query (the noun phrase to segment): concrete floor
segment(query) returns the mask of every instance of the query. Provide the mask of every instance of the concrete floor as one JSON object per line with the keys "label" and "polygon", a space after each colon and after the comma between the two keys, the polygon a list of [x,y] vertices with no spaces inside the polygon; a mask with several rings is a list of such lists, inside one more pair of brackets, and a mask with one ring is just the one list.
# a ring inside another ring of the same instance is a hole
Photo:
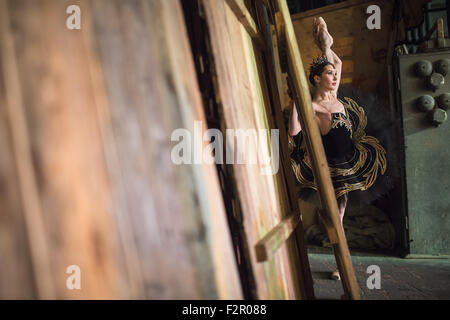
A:
{"label": "concrete floor", "polygon": [[[450,258],[420,259],[406,259],[395,257],[372,254],[356,253],[351,250],[352,260],[360,290],[361,300],[409,300],[414,299],[427,300],[429,299],[450,300]],[[317,299],[330,300],[340,299],[343,292],[341,281],[331,280],[330,275],[336,268],[335,258],[331,251],[327,253],[317,253],[317,250],[307,250],[314,282],[315,295]],[[372,265],[376,265],[380,267],[381,283],[380,289],[369,289],[367,286],[367,280],[373,273],[367,273],[367,268]]]}

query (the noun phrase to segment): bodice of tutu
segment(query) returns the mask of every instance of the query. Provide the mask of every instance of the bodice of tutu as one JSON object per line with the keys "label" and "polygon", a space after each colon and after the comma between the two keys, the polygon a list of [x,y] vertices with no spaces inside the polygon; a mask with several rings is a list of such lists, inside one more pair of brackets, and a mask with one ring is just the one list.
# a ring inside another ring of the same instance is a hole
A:
{"label": "bodice of tutu", "polygon": [[[391,174],[387,172],[387,164],[386,149],[377,138],[378,134],[388,136],[385,131],[372,131],[374,135],[365,134],[368,126],[368,120],[365,109],[361,107],[351,98],[346,97],[341,101],[345,108],[343,113],[339,112],[331,113],[331,123],[329,132],[321,137],[328,163],[330,174],[337,199],[346,194],[351,192],[353,201],[368,204],[392,188]],[[319,207],[322,203],[317,195],[318,186],[314,178],[312,163],[306,149],[301,130],[297,135],[291,138],[290,146],[292,146],[290,157],[292,167],[300,189],[299,195],[303,200],[315,202]],[[376,126],[377,122],[372,120],[371,127],[376,128],[381,126]]]}
{"label": "bodice of tutu", "polygon": [[353,153],[353,145],[351,137],[352,133],[352,125],[350,120],[346,114],[338,112],[330,113],[332,118],[330,131],[326,134],[322,136],[322,140],[324,148],[327,158],[342,158],[348,155]]}

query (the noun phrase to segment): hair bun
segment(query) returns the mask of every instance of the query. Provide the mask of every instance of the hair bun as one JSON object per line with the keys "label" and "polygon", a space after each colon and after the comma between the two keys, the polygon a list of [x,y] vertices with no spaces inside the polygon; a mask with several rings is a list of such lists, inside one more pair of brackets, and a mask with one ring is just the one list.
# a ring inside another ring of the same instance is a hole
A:
{"label": "hair bun", "polygon": [[314,58],[313,61],[310,66],[310,72],[313,72],[314,69],[321,65],[329,62],[326,56],[324,55],[320,55],[322,56],[318,56],[315,60]]}

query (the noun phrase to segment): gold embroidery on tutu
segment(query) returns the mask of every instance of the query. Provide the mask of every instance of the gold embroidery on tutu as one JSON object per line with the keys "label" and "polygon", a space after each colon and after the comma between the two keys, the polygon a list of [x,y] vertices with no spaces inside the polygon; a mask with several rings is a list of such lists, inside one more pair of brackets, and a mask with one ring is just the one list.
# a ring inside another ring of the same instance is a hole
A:
{"label": "gold embroidery on tutu", "polygon": [[[368,172],[363,175],[365,180],[352,184],[343,182],[345,185],[335,190],[336,198],[338,198],[346,193],[356,190],[366,190],[372,186],[376,180],[379,173],[384,174],[387,166],[386,157],[386,150],[379,144],[379,140],[372,136],[365,135],[365,128],[367,124],[367,118],[363,108],[358,105],[352,98],[345,97],[345,102],[339,99],[344,105],[348,120],[350,121],[348,110],[352,111],[359,117],[358,125],[355,132],[350,124],[351,137],[353,142],[359,153],[359,159],[353,167],[344,169],[338,168],[330,168],[330,174],[332,178],[338,176],[346,176],[356,174],[365,164],[368,157],[369,150],[364,145],[371,145],[375,151],[375,160],[373,165]],[[300,165],[291,158],[291,164],[297,179],[303,187],[318,189],[316,184],[303,176],[300,169]],[[312,169],[306,149],[305,149],[305,156],[304,160],[309,169]],[[347,126],[345,123],[340,123]]]}

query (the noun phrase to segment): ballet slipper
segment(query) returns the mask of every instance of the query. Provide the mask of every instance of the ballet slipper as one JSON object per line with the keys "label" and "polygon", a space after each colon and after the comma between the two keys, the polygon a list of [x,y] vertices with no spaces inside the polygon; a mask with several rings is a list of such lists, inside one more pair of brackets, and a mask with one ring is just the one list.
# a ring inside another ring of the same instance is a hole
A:
{"label": "ballet slipper", "polygon": [[333,40],[332,36],[329,34],[326,23],[322,17],[317,17],[319,18],[314,18],[313,23],[313,37],[316,44],[323,50],[332,46],[334,41]]}
{"label": "ballet slipper", "polygon": [[337,269],[332,273],[331,277],[333,280],[340,281],[341,279],[340,274],[338,269]]}

